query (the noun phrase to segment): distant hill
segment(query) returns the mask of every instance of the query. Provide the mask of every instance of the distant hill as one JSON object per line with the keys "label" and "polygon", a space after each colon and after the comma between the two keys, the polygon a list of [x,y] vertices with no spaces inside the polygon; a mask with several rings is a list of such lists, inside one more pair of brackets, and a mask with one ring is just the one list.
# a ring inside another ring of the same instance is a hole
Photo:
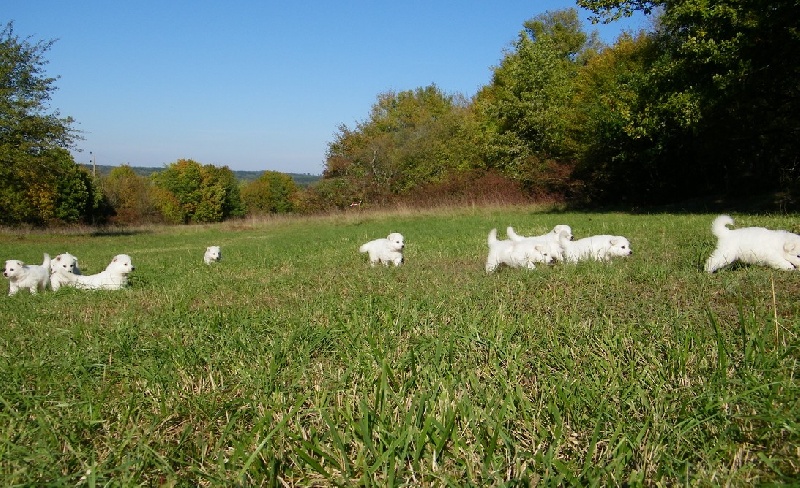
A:
{"label": "distant hill", "polygon": [[[292,173],[286,173],[293,179],[298,186],[305,187],[321,179],[320,175]],[[232,170],[236,178],[241,182],[248,182],[256,179],[265,171],[240,171]],[[148,177],[152,174],[162,170],[165,168],[147,167],[141,167],[131,166],[134,173],[140,176]],[[96,165],[96,170],[99,176],[106,176],[116,167],[107,165]],[[92,165],[80,164],[90,172],[93,170]]]}

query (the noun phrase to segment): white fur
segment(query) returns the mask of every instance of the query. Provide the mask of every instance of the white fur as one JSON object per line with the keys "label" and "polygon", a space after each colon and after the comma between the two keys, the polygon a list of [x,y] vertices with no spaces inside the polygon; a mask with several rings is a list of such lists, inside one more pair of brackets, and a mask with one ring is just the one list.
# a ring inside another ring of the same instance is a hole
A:
{"label": "white fur", "polygon": [[204,260],[205,264],[209,265],[213,262],[218,262],[221,258],[221,251],[219,246],[209,246],[206,250],[204,256]]}
{"label": "white fur", "polygon": [[628,239],[622,236],[604,235],[596,235],[572,241],[566,232],[561,232],[559,240],[563,253],[564,261],[574,263],[583,260],[608,261],[614,257],[624,257],[633,253]]}
{"label": "white fur", "polygon": [[401,265],[404,260],[403,254],[404,246],[404,238],[402,234],[398,233],[391,233],[385,238],[375,239],[360,246],[359,252],[369,254],[369,261],[372,266],[381,263],[387,265],[392,262],[395,266]]}
{"label": "white fur", "polygon": [[526,237],[518,235],[510,225],[506,230],[509,240],[516,242],[530,241],[536,244],[541,244],[547,246],[548,252],[553,255],[556,261],[563,261],[563,251],[559,241],[560,239],[560,233],[564,232],[571,241],[572,233],[570,226],[566,225],[556,225],[551,232],[542,235]]}
{"label": "white fur", "polygon": [[128,281],[128,274],[135,269],[129,256],[125,254],[116,255],[105,270],[99,273],[87,276],[81,275],[75,275],[64,269],[58,269],[56,272],[60,274],[73,286],[80,289],[94,289],[117,290],[127,285]]}
{"label": "white fur", "polygon": [[491,273],[499,266],[503,264],[513,268],[520,268],[535,269],[535,263],[543,263],[548,264],[554,261],[553,247],[557,247],[556,243],[550,243],[533,239],[524,239],[519,241],[505,240],[497,240],[497,229],[492,229],[489,233],[487,241],[489,248],[485,269],[487,273]]}
{"label": "white fur", "polygon": [[749,227],[729,230],[728,226],[734,224],[733,218],[726,215],[720,215],[712,222],[712,232],[718,239],[717,246],[705,264],[705,271],[712,273],[736,261],[740,261],[748,264],[765,265],[776,269],[787,270],[794,270],[800,268],[800,235],[794,234],[784,230],[772,230],[761,227]]}
{"label": "white fur", "polygon": [[558,243],[562,232],[567,232],[569,239],[572,240],[573,236],[572,231],[570,226],[565,224],[558,224],[551,231],[545,234],[537,236],[531,236],[527,237],[518,235],[511,226],[507,227],[507,234],[509,239],[515,241],[532,238],[537,239],[551,240],[554,242]]}
{"label": "white fur", "polygon": [[[63,274],[70,273],[80,276],[81,272],[78,266],[78,258],[68,253],[64,253],[58,255],[50,261],[50,285],[52,290],[56,291],[62,286],[68,286],[72,282]],[[60,270],[64,272],[57,272]]]}
{"label": "white fur", "polygon": [[18,260],[6,260],[3,274],[9,281],[9,296],[13,296],[21,289],[29,289],[31,294],[36,294],[40,290],[45,290],[48,282],[50,265],[50,258],[48,254],[44,254],[43,265],[27,265],[23,262]]}

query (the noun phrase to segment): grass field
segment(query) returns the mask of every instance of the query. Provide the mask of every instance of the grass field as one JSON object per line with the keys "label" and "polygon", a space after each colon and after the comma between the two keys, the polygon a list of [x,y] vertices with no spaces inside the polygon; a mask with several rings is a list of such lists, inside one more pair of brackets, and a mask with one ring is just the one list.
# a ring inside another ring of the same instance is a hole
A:
{"label": "grass field", "polygon": [[[0,258],[40,263],[43,252],[76,254],[86,274],[100,272],[115,253],[131,254],[136,270],[126,291],[67,290],[0,298],[0,485],[324,486],[328,485],[427,486],[679,485],[697,486],[787,484],[800,478],[800,274],[739,265],[708,276],[701,267],[714,246],[709,215],[558,213],[527,207],[342,214],[338,216],[229,223],[212,226],[149,228],[111,234],[80,232],[0,234]],[[609,264],[586,263],[484,273],[487,231],[512,225],[521,234],[541,234],[559,223],[571,224],[576,238],[602,233],[627,235],[636,254]],[[405,266],[371,268],[357,246],[391,231],[403,232],[407,242]],[[799,230],[797,215],[734,215],[737,224]],[[224,260],[209,268],[201,262],[206,245],[221,245]]]}

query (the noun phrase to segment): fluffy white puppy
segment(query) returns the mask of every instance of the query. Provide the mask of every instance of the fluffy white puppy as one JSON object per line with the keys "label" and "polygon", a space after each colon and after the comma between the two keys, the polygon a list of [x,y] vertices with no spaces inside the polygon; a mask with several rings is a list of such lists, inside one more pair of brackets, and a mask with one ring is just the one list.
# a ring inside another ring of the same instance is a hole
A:
{"label": "fluffy white puppy", "polygon": [[562,248],[564,261],[574,263],[583,260],[608,261],[614,257],[624,257],[633,253],[628,239],[622,236],[604,235],[597,235],[584,238],[573,241],[569,239],[568,233],[562,232],[559,236],[559,242]]}
{"label": "fluffy white puppy", "polygon": [[29,289],[31,294],[35,294],[40,290],[45,290],[48,282],[50,266],[50,258],[48,254],[44,254],[43,265],[27,265],[23,262],[19,260],[6,260],[3,274],[9,281],[9,296],[13,296],[21,289]]}
{"label": "fluffy white puppy", "polygon": [[712,223],[712,232],[718,239],[717,246],[705,264],[705,270],[711,273],[738,260],[745,263],[769,266],[776,269],[787,270],[792,270],[800,268],[800,235],[794,234],[784,230],[772,230],[761,227],[749,227],[729,230],[728,226],[735,223],[729,215],[720,215]]}
{"label": "fluffy white puppy", "polygon": [[85,276],[72,274],[66,269],[57,269],[56,273],[59,273],[69,281],[70,286],[82,289],[94,289],[117,290],[127,285],[128,281],[128,274],[135,270],[130,257],[125,254],[120,254],[115,256],[105,270],[97,274]]}
{"label": "fluffy white puppy", "polygon": [[219,261],[221,258],[221,251],[219,246],[209,246],[206,250],[204,256],[204,260],[205,264],[210,265],[211,263]]}
{"label": "fluffy white puppy", "polygon": [[[50,261],[50,285],[52,290],[56,291],[62,286],[68,285],[72,282],[64,275],[68,273],[79,275],[81,274],[78,264],[78,258],[68,253],[63,253],[58,255]],[[61,270],[64,272],[57,272]]]}
{"label": "fluffy white puppy", "polygon": [[565,224],[558,224],[551,231],[545,234],[537,236],[521,236],[517,234],[511,226],[507,227],[507,235],[510,240],[517,241],[525,239],[543,239],[552,241],[558,243],[562,232],[567,232],[570,240],[572,240],[573,236],[572,231],[570,226]]}
{"label": "fluffy white puppy", "polygon": [[526,237],[518,235],[510,225],[506,230],[509,240],[516,242],[526,241],[530,241],[536,244],[542,244],[548,247],[548,253],[552,254],[556,261],[563,261],[563,255],[562,248],[560,244],[560,233],[563,232],[567,234],[570,240],[572,239],[572,232],[570,226],[566,225],[556,225],[552,231],[542,235]]}
{"label": "fluffy white puppy", "polygon": [[396,266],[401,265],[404,261],[403,251],[404,249],[404,236],[399,233],[391,233],[385,238],[375,239],[360,246],[359,252],[364,253],[368,253],[370,264],[373,266],[379,263],[387,264],[392,263]]}
{"label": "fluffy white puppy", "polygon": [[520,268],[535,269],[535,263],[541,263],[549,264],[556,260],[552,250],[556,244],[532,239],[524,239],[519,241],[505,240],[497,240],[497,229],[492,229],[489,233],[487,241],[489,248],[485,269],[487,273],[491,273],[499,266],[504,264],[513,268]]}

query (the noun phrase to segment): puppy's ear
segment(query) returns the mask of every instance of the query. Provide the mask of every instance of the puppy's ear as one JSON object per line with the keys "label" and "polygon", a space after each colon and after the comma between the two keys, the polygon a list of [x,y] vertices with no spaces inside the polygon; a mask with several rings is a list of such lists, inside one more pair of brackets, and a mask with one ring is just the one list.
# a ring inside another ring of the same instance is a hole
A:
{"label": "puppy's ear", "polygon": [[798,247],[799,247],[797,243],[793,242],[785,242],[783,247],[785,252],[789,253],[793,253],[799,250]]}
{"label": "puppy's ear", "polygon": [[618,244],[619,240],[620,239],[615,238],[611,238],[610,240],[610,244],[613,246],[616,246]]}

